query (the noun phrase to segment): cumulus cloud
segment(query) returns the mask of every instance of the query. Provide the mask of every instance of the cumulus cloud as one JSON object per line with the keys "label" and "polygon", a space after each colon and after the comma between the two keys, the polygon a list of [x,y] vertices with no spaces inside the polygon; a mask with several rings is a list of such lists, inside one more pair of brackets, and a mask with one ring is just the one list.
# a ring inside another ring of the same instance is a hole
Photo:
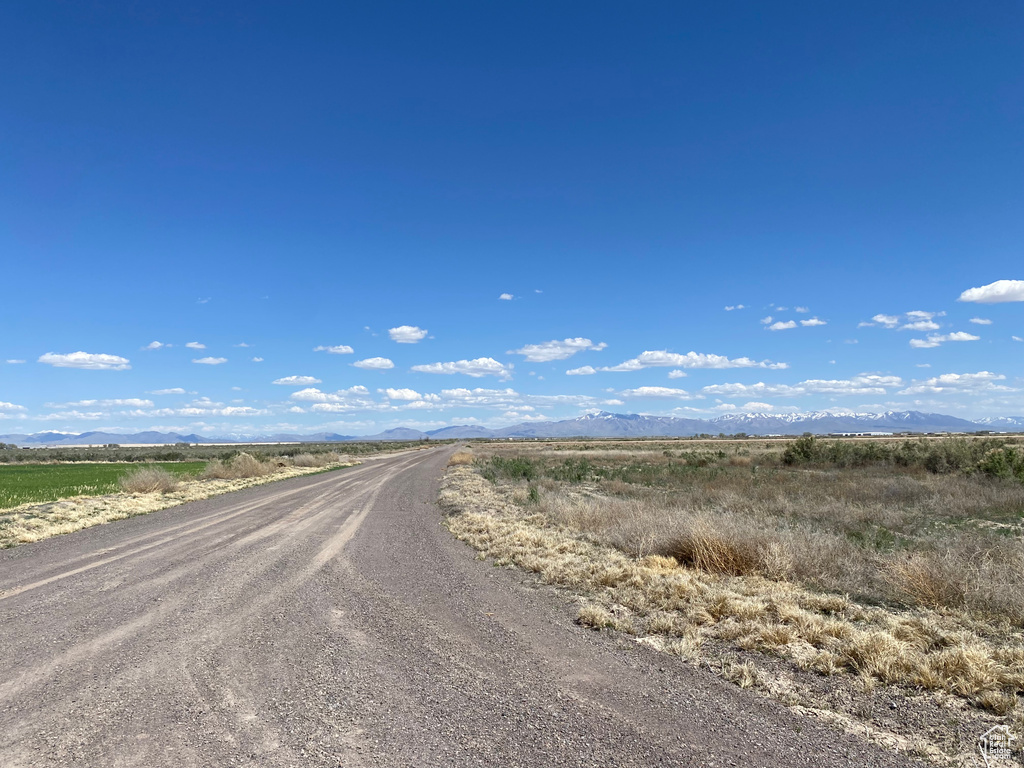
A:
{"label": "cumulus cloud", "polygon": [[260,357],[256,356],[258,357],[252,357],[251,360],[253,362],[260,363],[264,361],[264,357]]}
{"label": "cumulus cloud", "polygon": [[970,318],[969,322],[974,324],[981,325],[990,325],[994,322],[990,319],[982,318],[974,317],[976,318]]}
{"label": "cumulus cloud", "polygon": [[592,375],[597,372],[595,368],[588,365],[577,368],[566,370],[566,375]]}
{"label": "cumulus cloud", "polygon": [[1024,338],[1015,335],[1010,337],[1012,340],[1018,342],[1024,342]]}
{"label": "cumulus cloud", "polygon": [[146,399],[132,398],[124,399],[90,399],[64,403],[47,403],[45,407],[54,408],[62,408],[133,407],[141,408],[148,407],[153,407],[154,403],[150,400]]}
{"label": "cumulus cloud", "polygon": [[681,370],[677,369],[669,372],[668,377],[669,379],[673,379],[682,378],[688,376],[688,374]]}
{"label": "cumulus cloud", "polygon": [[313,351],[317,352],[322,351],[331,354],[352,354],[354,351],[352,347],[347,345],[326,346],[322,345],[314,348]]}
{"label": "cumulus cloud", "polygon": [[999,391],[1003,392],[1016,391],[1011,388],[994,383],[1005,380],[1006,376],[986,371],[961,374],[951,373],[945,374],[915,383],[897,393],[901,395],[976,392],[984,392]]}
{"label": "cumulus cloud", "polygon": [[880,326],[891,329],[897,327],[900,321],[900,317],[893,315],[877,314],[868,321],[863,321],[858,324],[858,327],[865,327]]}
{"label": "cumulus cloud", "polygon": [[28,410],[23,406],[12,403],[0,401],[0,411],[9,413],[12,412],[19,412]]}
{"label": "cumulus cloud", "polygon": [[958,301],[966,302],[985,303],[1024,302],[1024,280],[998,280],[990,284],[965,290],[959,297]]}
{"label": "cumulus cloud", "polygon": [[274,380],[271,384],[290,386],[302,386],[322,383],[321,380],[312,376],[292,375]]}
{"label": "cumulus cloud", "polygon": [[483,376],[495,376],[502,380],[508,380],[511,376],[512,366],[503,364],[489,357],[482,357],[471,360],[464,360],[449,362],[442,362],[412,366],[413,371],[435,374],[461,374],[479,378]]}
{"label": "cumulus cloud", "polygon": [[48,364],[56,367],[73,368],[89,370],[127,370],[131,368],[130,361],[123,357],[106,354],[95,354],[80,351],[66,354],[46,353],[38,358],[38,362]]}
{"label": "cumulus cloud", "polygon": [[206,345],[199,342],[192,341],[194,342],[189,342],[185,344],[186,348],[195,349],[197,350],[206,349]]}
{"label": "cumulus cloud", "polygon": [[588,338],[578,337],[574,338],[567,338],[561,341],[555,340],[534,344],[530,344],[515,350],[509,350],[506,354],[514,354],[523,355],[528,362],[547,362],[557,360],[566,359],[584,350],[597,351],[605,349],[608,345],[602,342],[595,344]]}
{"label": "cumulus cloud", "polygon": [[797,328],[797,323],[791,320],[789,321],[777,321],[768,326],[766,330],[772,331],[776,331]]}
{"label": "cumulus cloud", "polygon": [[508,293],[503,293],[499,295],[499,300],[511,301],[514,297],[512,294]]}
{"label": "cumulus cloud", "polygon": [[7,359],[5,362],[8,364],[23,364],[27,362],[26,360],[22,359]]}
{"label": "cumulus cloud", "polygon": [[911,339],[909,343],[912,348],[932,348],[937,347],[946,342],[976,341],[981,337],[964,332],[953,332],[953,333],[941,335],[935,334],[931,334],[924,339]]}
{"label": "cumulus cloud", "polygon": [[614,366],[601,368],[602,371],[625,372],[641,370],[650,367],[671,367],[695,369],[755,368],[776,369],[787,369],[788,363],[774,363],[767,360],[758,362],[746,357],[731,359],[726,356],[692,352],[681,354],[662,351],[645,351],[637,357]]}
{"label": "cumulus cloud", "polygon": [[227,358],[219,357],[205,357],[203,358],[193,359],[192,362],[196,364],[209,365],[219,365],[227,362]]}
{"label": "cumulus cloud", "polygon": [[156,395],[179,395],[187,393],[183,388],[178,387],[176,388],[169,388],[150,391],[149,394]]}
{"label": "cumulus cloud", "polygon": [[394,368],[394,363],[389,359],[382,357],[373,357],[351,363],[354,366],[362,369],[375,370],[384,370]]}
{"label": "cumulus cloud", "polygon": [[390,339],[398,343],[417,343],[428,335],[427,329],[422,329],[416,326],[402,325],[388,330]]}
{"label": "cumulus cloud", "polygon": [[685,390],[673,388],[656,386],[644,386],[636,388],[624,390],[618,394],[622,397],[631,398],[648,398],[689,400],[695,397]]}
{"label": "cumulus cloud", "polygon": [[357,385],[347,389],[339,390],[333,393],[327,393],[315,388],[307,388],[296,392],[290,395],[290,399],[300,401],[325,403],[329,402],[342,403],[363,402],[373,404],[364,398],[369,395],[369,390],[363,386]]}
{"label": "cumulus cloud", "polygon": [[941,327],[932,320],[919,320],[901,325],[900,330],[930,331],[937,330]]}
{"label": "cumulus cloud", "polygon": [[165,347],[172,346],[158,341],[152,341],[142,349],[147,350],[154,350],[159,349]]}
{"label": "cumulus cloud", "polygon": [[798,313],[806,313],[810,312],[808,307],[800,306],[796,306],[795,308],[794,306],[794,311]]}
{"label": "cumulus cloud", "polygon": [[421,394],[412,389],[404,388],[399,389],[387,388],[384,393],[388,399],[393,400],[413,401],[423,399]]}
{"label": "cumulus cloud", "polygon": [[728,305],[724,307],[724,310],[727,311],[741,310],[745,308],[745,305],[739,304],[735,305]]}
{"label": "cumulus cloud", "polygon": [[806,320],[800,320],[800,325],[806,327],[814,327],[827,325],[827,322],[816,317],[813,317]]}
{"label": "cumulus cloud", "polygon": [[700,391],[706,395],[729,397],[793,397],[816,394],[849,395],[887,394],[888,388],[903,385],[901,377],[872,374],[861,374],[844,380],[822,380],[814,379],[802,381],[795,385],[757,383],[753,384],[732,383],[706,386]]}

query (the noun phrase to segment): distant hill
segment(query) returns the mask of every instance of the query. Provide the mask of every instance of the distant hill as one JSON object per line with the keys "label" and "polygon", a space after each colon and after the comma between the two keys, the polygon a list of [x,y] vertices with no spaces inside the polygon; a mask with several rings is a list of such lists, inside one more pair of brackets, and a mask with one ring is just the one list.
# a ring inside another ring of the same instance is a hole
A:
{"label": "distant hill", "polygon": [[935,433],[991,431],[1024,432],[1024,417],[991,417],[970,421],[947,415],[909,411],[890,411],[882,413],[837,413],[823,411],[797,414],[770,414],[760,413],[728,414],[707,420],[602,412],[559,421],[529,422],[494,430],[474,425],[452,426],[426,432],[402,427],[367,436],[352,436],[323,432],[312,434],[280,433],[264,436],[205,437],[193,434],[146,432],[127,434],[88,432],[77,435],[59,432],[0,435],[0,442],[26,446],[66,446],[117,443],[122,444],[170,444],[177,443],[401,441],[416,441],[432,439],[596,437],[607,438],[657,437],[685,437],[703,434],[798,435],[808,432],[820,435],[841,432],[886,432]]}

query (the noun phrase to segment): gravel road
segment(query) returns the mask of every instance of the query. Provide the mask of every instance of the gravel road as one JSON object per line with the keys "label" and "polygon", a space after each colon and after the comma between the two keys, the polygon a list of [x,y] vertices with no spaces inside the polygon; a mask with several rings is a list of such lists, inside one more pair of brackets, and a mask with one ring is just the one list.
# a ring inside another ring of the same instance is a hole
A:
{"label": "gravel road", "polygon": [[491,567],[446,532],[434,501],[450,447],[376,457],[355,468],[275,483],[0,552],[0,766],[32,766],[489,766],[901,766],[914,761],[842,734],[623,637],[593,632],[574,625],[571,601],[516,570]]}

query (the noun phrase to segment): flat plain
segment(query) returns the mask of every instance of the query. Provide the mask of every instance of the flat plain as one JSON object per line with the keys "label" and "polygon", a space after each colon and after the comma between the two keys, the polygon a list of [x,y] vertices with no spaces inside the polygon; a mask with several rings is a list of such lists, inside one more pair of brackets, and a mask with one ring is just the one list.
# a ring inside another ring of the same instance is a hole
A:
{"label": "flat plain", "polygon": [[1024,537],[1024,452],[1016,439],[825,440],[807,437],[796,440],[575,441],[476,445],[454,456],[443,497],[451,530],[498,565],[515,565],[579,596],[579,624],[621,633],[713,669],[729,681],[909,749],[940,763],[967,754],[978,730],[995,723],[1021,724],[1020,694],[1024,689]]}

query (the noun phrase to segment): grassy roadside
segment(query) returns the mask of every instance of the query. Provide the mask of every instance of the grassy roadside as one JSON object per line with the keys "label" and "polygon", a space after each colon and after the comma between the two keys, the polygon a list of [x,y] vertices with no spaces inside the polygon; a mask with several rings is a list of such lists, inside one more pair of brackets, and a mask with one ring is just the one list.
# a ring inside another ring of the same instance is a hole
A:
{"label": "grassy roadside", "polygon": [[322,473],[353,466],[361,462],[350,457],[333,454],[315,459],[301,459],[290,466],[279,466],[277,462],[230,461],[211,466],[205,463],[200,467],[201,476],[180,475],[167,491],[132,492],[125,491],[100,495],[80,495],[44,503],[30,503],[0,511],[0,550],[97,525],[128,518],[246,488],[295,477]]}
{"label": "grassy roadside", "polygon": [[[797,481],[815,498],[806,514],[817,514],[817,504],[828,497],[833,504],[822,517],[835,520],[843,503],[842,482],[828,476],[821,490],[812,474],[777,477],[755,494],[760,478],[745,479],[764,457],[689,456],[686,464],[637,459],[627,445],[618,455],[581,469],[572,451],[554,458],[516,448],[484,448],[491,456],[454,455],[441,496],[450,530],[496,564],[520,567],[579,596],[579,624],[628,634],[646,644],[707,667],[740,686],[752,688],[794,707],[942,764],[970,755],[975,737],[997,722],[1021,725],[1017,699],[1024,686],[1024,647],[1018,619],[986,611],[986,601],[1007,599],[1005,594],[968,603],[927,605],[904,590],[888,591],[891,580],[866,581],[859,597],[812,582],[829,567],[808,576],[796,568],[802,557],[801,542],[810,537],[810,554],[824,550],[842,556],[830,566],[836,578],[847,578],[849,569],[865,571],[892,554],[895,562],[929,563],[952,526],[976,544],[991,534],[1000,546],[1020,492],[996,485],[984,501],[991,515],[1002,519],[995,529],[972,507],[936,533],[925,525],[910,535],[918,514],[899,516],[899,504],[908,505],[913,484],[904,477],[879,476],[886,488],[876,511],[862,498],[846,499],[848,518],[871,523],[860,527],[886,540],[858,549],[823,547],[823,542],[864,542],[857,530],[841,536],[824,524],[811,528],[792,507]],[[770,530],[789,533],[771,537],[763,512],[774,498],[792,505]],[[891,542],[872,514],[889,514],[888,526],[907,528],[906,542]],[[677,498],[680,490],[702,498],[708,508],[688,508]],[[936,485],[943,494],[962,480],[953,477]],[[981,485],[961,490],[965,500],[976,499]],[[903,486],[904,498],[891,498],[892,482]],[[679,557],[664,554],[665,542],[672,542]],[[728,469],[709,477],[712,462]],[[941,584],[956,574],[940,573],[933,577]],[[913,482],[932,483],[930,476],[920,475]],[[853,484],[871,486],[858,474]]]}
{"label": "grassy roadside", "polygon": [[[140,465],[126,463],[76,463],[72,464],[22,464],[0,465],[0,510],[13,508],[26,504],[44,503],[77,496],[92,496],[113,493],[120,489],[120,480]],[[206,469],[207,462],[162,462],[143,465],[148,468],[159,468],[181,479],[198,475]]]}

